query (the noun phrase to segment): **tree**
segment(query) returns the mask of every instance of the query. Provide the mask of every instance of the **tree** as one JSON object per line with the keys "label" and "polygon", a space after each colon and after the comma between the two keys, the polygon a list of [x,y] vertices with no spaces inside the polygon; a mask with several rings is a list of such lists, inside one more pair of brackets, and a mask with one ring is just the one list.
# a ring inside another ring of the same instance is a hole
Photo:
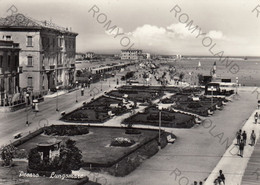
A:
{"label": "tree", "polygon": [[181,82],[182,81],[185,75],[184,72],[182,72],[179,74],[179,78]]}
{"label": "tree", "polygon": [[2,150],[1,155],[1,157],[3,161],[3,166],[7,166],[11,165],[13,157],[14,151],[15,151],[15,147],[12,145],[7,145],[9,146],[5,146]]}
{"label": "tree", "polygon": [[42,166],[40,165],[42,161],[41,162],[41,157],[37,149],[38,148],[32,148],[29,153],[28,156],[28,166],[31,170],[32,169],[38,170],[38,167]]}
{"label": "tree", "polygon": [[82,160],[82,156],[81,152],[76,146],[76,141],[69,139],[68,139],[65,144],[65,146],[61,148],[60,158],[61,172],[64,173],[71,173],[71,170],[78,170],[81,166],[83,162]]}

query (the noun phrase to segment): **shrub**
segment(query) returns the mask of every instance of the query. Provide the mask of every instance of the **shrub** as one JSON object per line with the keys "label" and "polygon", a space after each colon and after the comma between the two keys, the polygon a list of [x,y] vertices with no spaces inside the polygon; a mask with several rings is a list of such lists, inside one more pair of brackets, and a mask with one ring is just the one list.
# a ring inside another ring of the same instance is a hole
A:
{"label": "shrub", "polygon": [[7,145],[9,146],[5,146],[2,150],[1,155],[1,157],[3,161],[3,166],[7,166],[11,165],[12,161],[13,157],[14,159],[14,154],[13,156],[15,149],[16,148],[12,145]]}
{"label": "shrub", "polygon": [[45,128],[44,133],[47,135],[55,135],[62,136],[66,135],[70,136],[77,135],[87,134],[89,133],[89,129],[86,126],[82,125],[52,125],[52,126]]}

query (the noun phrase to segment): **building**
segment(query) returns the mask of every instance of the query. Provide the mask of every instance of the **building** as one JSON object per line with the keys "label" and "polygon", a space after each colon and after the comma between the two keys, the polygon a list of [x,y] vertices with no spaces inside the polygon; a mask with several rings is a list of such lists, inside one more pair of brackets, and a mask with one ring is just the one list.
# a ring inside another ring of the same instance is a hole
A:
{"label": "building", "polygon": [[141,56],[142,58],[142,50],[121,50],[121,60],[136,60],[140,59]]}
{"label": "building", "polygon": [[46,142],[38,143],[37,145],[37,149],[41,157],[41,160],[44,160],[48,162],[51,161],[53,161],[55,157],[59,157],[60,155],[61,141],[57,141],[53,142],[54,141],[48,141],[50,142]]}
{"label": "building", "polygon": [[87,52],[85,56],[87,59],[93,59],[95,55],[93,52]]}
{"label": "building", "polygon": [[53,23],[45,21],[38,21],[20,14],[13,14],[13,15],[0,19],[0,38],[13,41],[20,44],[20,48],[21,48],[19,60],[20,64],[23,68],[23,74],[20,75],[20,87],[29,89],[34,93],[39,93],[44,94],[48,92],[48,90],[56,88],[56,86],[62,86],[66,87],[74,82],[75,68],[76,37],[78,34],[71,31],[67,28],[63,28],[58,26]]}
{"label": "building", "polygon": [[21,68],[19,68],[19,53],[20,51],[19,44],[12,41],[6,41],[0,40],[0,91],[1,93],[0,98],[1,106],[7,106],[12,105],[15,101],[19,100],[20,95],[19,80],[19,75],[21,71]]}
{"label": "building", "polygon": [[86,57],[87,56],[83,53],[76,53],[76,60],[79,61],[84,60]]}

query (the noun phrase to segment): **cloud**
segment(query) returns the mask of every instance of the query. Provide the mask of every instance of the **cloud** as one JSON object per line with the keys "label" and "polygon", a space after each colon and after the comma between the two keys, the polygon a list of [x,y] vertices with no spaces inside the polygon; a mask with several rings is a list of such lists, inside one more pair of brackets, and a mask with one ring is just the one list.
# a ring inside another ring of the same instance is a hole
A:
{"label": "cloud", "polygon": [[221,31],[210,30],[212,31],[209,31],[207,35],[211,38],[214,39],[222,40],[226,40],[227,39],[223,34]]}
{"label": "cloud", "polygon": [[112,34],[112,36],[116,35],[120,33],[124,33],[124,32],[123,28],[119,27],[114,28],[116,29],[110,29],[105,31],[106,34],[111,36]]}
{"label": "cloud", "polygon": [[169,35],[172,35],[173,34],[175,38],[179,38],[181,39],[188,38],[194,36],[188,29],[186,26],[186,24],[178,23],[176,24],[171,24],[171,25],[166,27],[169,33],[172,33]]}
{"label": "cloud", "polygon": [[144,24],[146,25],[141,26],[143,27],[138,27],[131,33],[129,34],[132,35],[134,37],[141,37],[139,38],[146,37],[157,37],[164,36],[166,33],[166,29],[162,27],[158,27],[153,25]]}

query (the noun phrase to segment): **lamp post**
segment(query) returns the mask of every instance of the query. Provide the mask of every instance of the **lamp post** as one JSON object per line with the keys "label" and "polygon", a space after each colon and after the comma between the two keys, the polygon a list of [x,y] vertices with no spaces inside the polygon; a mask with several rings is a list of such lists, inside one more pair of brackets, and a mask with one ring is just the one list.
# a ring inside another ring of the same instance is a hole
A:
{"label": "lamp post", "polygon": [[102,77],[103,75],[101,73],[101,80],[100,78],[101,84],[101,92],[102,90]]}
{"label": "lamp post", "polygon": [[236,94],[238,94],[238,77],[236,77]]}
{"label": "lamp post", "polygon": [[76,81],[76,104],[78,102],[77,97],[77,93],[78,85],[78,81]]}
{"label": "lamp post", "polygon": [[58,91],[59,87],[57,85],[56,87],[57,92],[56,99],[56,111],[58,112],[59,111],[58,106]]}
{"label": "lamp post", "polygon": [[214,87],[212,85],[211,87],[211,105],[213,108],[213,91]]}
{"label": "lamp post", "polygon": [[159,104],[158,106],[159,112],[159,147],[161,147],[161,141],[160,143],[161,139],[161,114],[162,108]]}
{"label": "lamp post", "polygon": [[29,117],[28,113],[28,109],[29,101],[28,102],[29,98],[29,94],[27,92],[26,95],[27,100],[26,111],[26,125],[29,126],[29,124],[28,117]]}

